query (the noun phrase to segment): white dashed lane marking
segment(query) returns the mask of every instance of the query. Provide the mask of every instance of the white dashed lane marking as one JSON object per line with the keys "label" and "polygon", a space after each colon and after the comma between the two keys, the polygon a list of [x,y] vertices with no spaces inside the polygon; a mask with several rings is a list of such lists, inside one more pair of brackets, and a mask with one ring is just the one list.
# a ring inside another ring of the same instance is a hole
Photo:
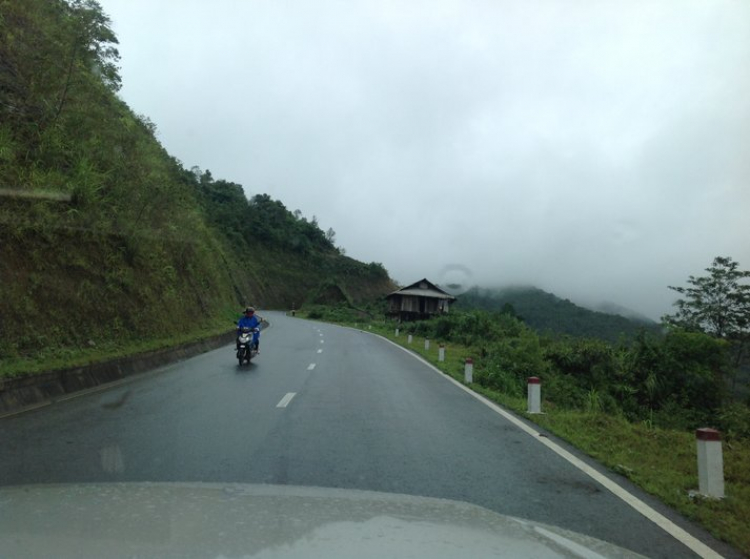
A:
{"label": "white dashed lane marking", "polygon": [[276,407],[279,408],[283,408],[287,407],[290,402],[294,397],[297,393],[287,393],[279,402]]}

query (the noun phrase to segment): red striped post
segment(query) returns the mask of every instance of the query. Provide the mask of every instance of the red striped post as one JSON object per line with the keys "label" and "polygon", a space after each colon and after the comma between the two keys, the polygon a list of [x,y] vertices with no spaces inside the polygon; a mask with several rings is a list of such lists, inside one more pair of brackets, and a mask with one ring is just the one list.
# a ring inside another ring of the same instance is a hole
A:
{"label": "red striped post", "polygon": [[720,432],[714,429],[708,428],[701,428],[696,430],[697,453],[698,457],[699,492],[704,495],[719,499],[724,497],[723,455],[722,451],[721,436]]}
{"label": "red striped post", "polygon": [[541,413],[541,400],[540,396],[541,390],[541,380],[537,377],[529,377],[527,383],[528,392],[527,393],[527,411],[531,414],[537,414]]}

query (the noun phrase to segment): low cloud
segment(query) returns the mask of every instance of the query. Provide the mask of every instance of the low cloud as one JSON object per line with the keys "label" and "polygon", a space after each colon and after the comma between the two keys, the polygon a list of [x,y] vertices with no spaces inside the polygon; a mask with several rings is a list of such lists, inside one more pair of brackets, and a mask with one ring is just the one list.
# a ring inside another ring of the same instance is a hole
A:
{"label": "low cloud", "polygon": [[750,268],[750,194],[750,70],[750,4],[729,1],[636,3],[476,2],[206,2],[155,3],[144,0],[101,0],[121,43],[124,100],[157,123],[164,146],[187,166],[197,165],[220,177],[243,184],[249,196],[263,191],[336,231],[338,243],[357,259],[381,262],[402,282],[462,274],[481,284],[527,283],[582,302],[613,301],[655,318],[668,311],[675,295],[666,288],[702,271],[718,255],[728,255]]}

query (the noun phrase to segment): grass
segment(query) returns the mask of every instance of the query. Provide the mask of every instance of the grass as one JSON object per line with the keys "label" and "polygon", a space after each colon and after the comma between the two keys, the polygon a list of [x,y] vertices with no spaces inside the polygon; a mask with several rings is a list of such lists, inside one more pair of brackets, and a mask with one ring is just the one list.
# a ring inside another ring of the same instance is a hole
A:
{"label": "grass", "polygon": [[726,499],[718,500],[690,496],[690,490],[697,490],[698,479],[695,437],[693,433],[651,427],[642,423],[630,423],[621,417],[573,410],[552,410],[545,415],[532,417],[533,421],[571,443],[614,471],[623,475],[685,516],[702,524],[715,536],[733,545],[745,554],[750,554],[750,444],[746,441],[724,442],[723,451]]}
{"label": "grass", "polygon": [[115,359],[200,341],[230,331],[231,322],[224,319],[214,321],[208,325],[190,332],[179,331],[173,335],[147,340],[126,340],[102,342],[92,347],[80,348],[57,348],[53,351],[42,352],[30,357],[19,357],[0,360],[0,378],[6,378],[27,375],[39,374],[51,371],[89,365]]}
{"label": "grass", "polygon": [[[526,399],[495,392],[474,383],[470,387],[487,398],[525,417],[581,450],[613,471],[624,476],[686,517],[701,524],[715,537],[728,543],[744,554],[750,556],[750,441],[737,439],[723,444],[725,487],[726,498],[717,500],[691,496],[691,491],[698,488],[696,441],[693,433],[659,428],[646,423],[631,423],[622,417],[597,411],[563,409],[550,402],[543,401],[543,415],[526,415]],[[363,322],[358,325],[412,350],[449,376],[463,382],[465,359],[471,356],[471,349],[455,344],[446,344],[446,361],[438,362],[438,343],[431,341],[430,350],[424,350],[424,339],[415,337],[410,345],[406,333],[395,336],[395,326],[381,322]]]}

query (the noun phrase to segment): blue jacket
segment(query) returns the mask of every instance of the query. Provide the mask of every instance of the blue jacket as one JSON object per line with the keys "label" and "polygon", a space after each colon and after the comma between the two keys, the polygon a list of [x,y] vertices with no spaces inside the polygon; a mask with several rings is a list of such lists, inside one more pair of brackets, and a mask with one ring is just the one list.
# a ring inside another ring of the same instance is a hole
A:
{"label": "blue jacket", "polygon": [[255,328],[259,326],[261,322],[257,315],[253,315],[252,317],[248,317],[243,315],[238,322],[237,327],[239,331],[242,327]]}

